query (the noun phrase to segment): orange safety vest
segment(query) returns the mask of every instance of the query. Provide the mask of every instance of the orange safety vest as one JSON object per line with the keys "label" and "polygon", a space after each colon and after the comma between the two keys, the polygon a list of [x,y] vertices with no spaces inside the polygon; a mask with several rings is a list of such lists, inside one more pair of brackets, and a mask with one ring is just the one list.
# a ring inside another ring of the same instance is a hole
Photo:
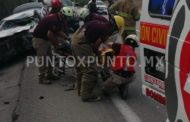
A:
{"label": "orange safety vest", "polygon": [[132,47],[131,46],[122,44],[121,46],[119,55],[115,56],[113,60],[112,66],[112,70],[115,71],[126,71],[135,72],[135,68],[134,68],[136,61],[136,55]]}

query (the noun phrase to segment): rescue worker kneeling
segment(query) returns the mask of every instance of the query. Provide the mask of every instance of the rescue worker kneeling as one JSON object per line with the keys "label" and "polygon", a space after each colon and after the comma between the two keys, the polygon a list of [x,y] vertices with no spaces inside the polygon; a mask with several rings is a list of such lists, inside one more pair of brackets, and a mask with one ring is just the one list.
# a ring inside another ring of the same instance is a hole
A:
{"label": "rescue worker kneeling", "polygon": [[[116,30],[118,30],[118,27],[113,26],[109,21],[101,21],[95,20],[87,23],[82,27],[80,28],[73,34],[72,39],[72,44],[73,54],[76,58],[79,65],[76,66],[77,79],[78,95],[82,97],[82,101],[87,102],[97,100],[100,98],[99,95],[95,95],[94,92],[93,92],[98,80],[98,69],[96,63],[97,62],[90,62],[88,61],[88,57],[94,57],[94,59],[97,54],[98,56],[98,48],[102,42],[106,41],[113,33]],[[80,63],[83,64],[82,63],[86,65],[84,66],[85,65],[80,65]],[[81,62],[82,61],[77,59],[83,59],[82,62]],[[117,21],[119,20],[114,20]]]}
{"label": "rescue worker kneeling", "polygon": [[119,90],[121,98],[126,99],[127,96],[126,95],[124,91],[126,87],[124,87],[134,80],[135,69],[134,67],[136,63],[136,55],[134,50],[132,46],[128,44],[121,44],[115,43],[111,45],[112,50],[113,48],[114,54],[112,65],[111,68],[112,68],[112,72],[111,77],[107,79],[104,83],[103,88],[103,93],[107,94],[115,88],[119,87]]}
{"label": "rescue worker kneeling", "polygon": [[65,14],[62,10],[60,12],[53,14],[48,15],[46,16],[41,20],[39,22],[34,31],[33,36],[32,43],[33,41],[33,46],[36,51],[39,64],[42,64],[38,67],[39,69],[39,83],[42,84],[51,84],[51,80],[56,80],[60,78],[56,76],[52,73],[53,69],[51,64],[52,58],[51,46],[53,45],[55,49],[59,49],[59,45],[58,42],[57,37],[63,37],[61,38],[66,39],[68,38],[64,31],[63,30],[64,25],[62,24],[66,23]]}

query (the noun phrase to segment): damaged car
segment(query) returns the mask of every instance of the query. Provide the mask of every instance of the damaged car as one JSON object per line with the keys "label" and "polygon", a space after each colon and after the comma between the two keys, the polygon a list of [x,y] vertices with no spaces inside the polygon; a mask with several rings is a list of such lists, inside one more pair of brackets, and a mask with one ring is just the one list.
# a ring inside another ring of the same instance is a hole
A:
{"label": "damaged car", "polygon": [[[36,10],[39,16],[42,18],[47,15],[48,15],[48,14],[51,9],[51,0],[44,0],[43,4],[42,2],[31,2],[25,3],[16,7],[13,11],[13,13],[16,13],[28,10]],[[79,18],[77,13],[78,9],[76,5],[78,4],[74,4],[71,0],[61,0],[63,5],[63,6],[68,7],[69,7],[73,10],[73,14],[74,14],[72,18],[68,21],[69,29],[69,33],[73,33],[74,32],[78,29],[79,25]]]}
{"label": "damaged car", "polygon": [[25,3],[18,6],[13,10],[13,14],[19,13],[22,12],[29,10],[35,10],[38,14],[40,18],[42,18],[48,13],[44,5],[42,4],[44,3],[38,2],[27,2],[29,3]]}
{"label": "damaged car", "polygon": [[14,14],[5,18],[0,21],[0,62],[2,62],[6,61],[15,56],[19,55],[28,50],[31,50],[32,48],[32,40],[31,42],[32,37],[32,33],[40,18],[39,17],[35,10],[29,10],[27,11],[22,12],[15,14]]}

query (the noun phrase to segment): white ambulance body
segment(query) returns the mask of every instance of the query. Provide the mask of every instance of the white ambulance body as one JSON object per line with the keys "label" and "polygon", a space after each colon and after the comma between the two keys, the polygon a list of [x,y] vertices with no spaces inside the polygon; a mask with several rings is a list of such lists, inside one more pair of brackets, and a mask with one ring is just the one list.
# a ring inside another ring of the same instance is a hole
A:
{"label": "white ambulance body", "polygon": [[[165,67],[164,62],[166,50],[166,46],[167,36],[169,28],[170,22],[170,15],[164,14],[166,13],[160,13],[165,10],[162,9],[165,0],[143,0],[142,7],[141,17],[140,22],[140,53],[142,74],[143,86],[142,85],[143,90],[143,94],[144,94],[161,103],[161,104],[165,104],[166,103],[165,92],[165,80],[164,82],[165,74]],[[171,9],[173,9],[172,6]]]}
{"label": "white ambulance body", "polygon": [[168,115],[170,122],[189,122],[190,120],[190,0],[178,0],[177,4],[173,13],[170,25],[167,42],[166,55],[166,80],[165,78],[166,85],[166,89],[167,107]]}
{"label": "white ambulance body", "polygon": [[167,105],[168,117],[169,122],[190,122],[190,56],[188,55],[190,52],[190,0],[143,0],[139,31],[140,45],[141,70],[142,78],[143,85],[142,86],[143,94],[155,100],[164,105]]}

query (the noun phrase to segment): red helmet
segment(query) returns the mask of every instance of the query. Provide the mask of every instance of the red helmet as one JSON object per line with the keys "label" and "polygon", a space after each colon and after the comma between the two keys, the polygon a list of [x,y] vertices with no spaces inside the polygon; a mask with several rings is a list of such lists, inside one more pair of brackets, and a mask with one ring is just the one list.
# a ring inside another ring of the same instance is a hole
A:
{"label": "red helmet", "polygon": [[53,8],[62,8],[62,4],[60,0],[51,0],[51,4]]}

